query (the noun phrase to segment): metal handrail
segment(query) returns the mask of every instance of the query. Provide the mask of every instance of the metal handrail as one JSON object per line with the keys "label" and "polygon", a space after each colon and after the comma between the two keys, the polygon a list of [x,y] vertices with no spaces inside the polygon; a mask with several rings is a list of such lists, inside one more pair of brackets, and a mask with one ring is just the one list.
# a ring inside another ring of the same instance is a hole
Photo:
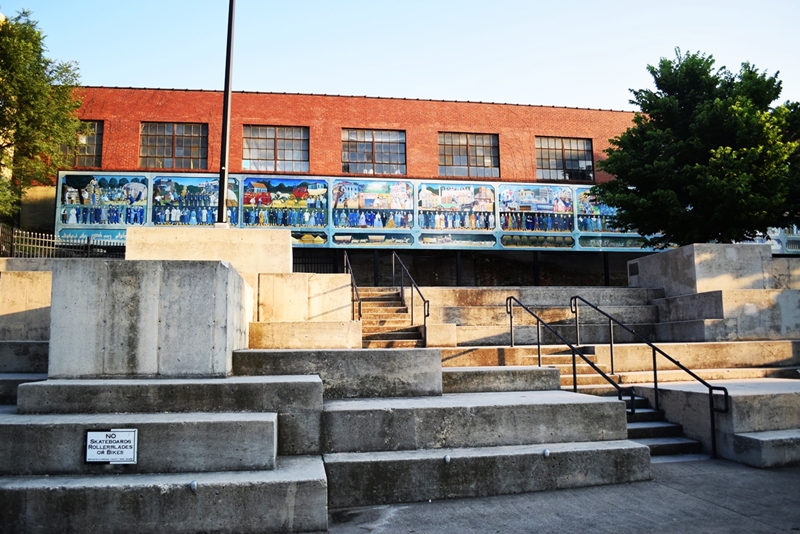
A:
{"label": "metal handrail", "polygon": [[[579,314],[578,301],[581,301],[609,319],[609,324],[612,331],[614,322],[638,339],[649,346],[652,351],[655,410],[659,409],[657,354],[662,355],[679,368],[687,373],[693,378],[708,388],[709,397],[712,458],[716,458],[716,426],[714,413],[727,413],[730,407],[729,394],[727,388],[710,384],[695,373],[638,333],[633,330],[620,321],[580,296],[573,296],[570,300],[570,310],[575,315],[576,323],[576,334],[579,341]],[[724,409],[716,408],[714,401],[714,391],[722,391],[724,400]],[[610,347],[613,367],[613,334]]]}
{"label": "metal handrail", "polygon": [[424,297],[419,287],[402,261],[394,250],[392,253],[392,281],[393,287],[397,287],[396,278],[395,260],[399,263],[402,269],[400,273],[400,292],[404,306],[406,305],[404,289],[404,278],[403,273],[408,276],[412,287],[410,308],[411,312],[411,325],[414,326],[414,290],[415,288],[423,302],[423,310],[424,314],[423,321],[423,342],[427,347],[427,319],[430,314],[430,301]]}
{"label": "metal handrail", "polygon": [[539,365],[541,368],[541,325],[543,325],[552,333],[572,350],[573,392],[577,392],[578,381],[577,380],[577,360],[576,356],[579,356],[588,364],[610,384],[616,389],[618,399],[622,400],[623,394],[623,390],[627,390],[631,398],[631,413],[635,413],[635,394],[632,388],[623,388],[618,384],[589,359],[574,345],[567,340],[546,322],[514,296],[508,296],[506,299],[506,312],[509,316],[510,320],[510,345],[514,348],[513,313],[513,302],[515,302],[522,308],[537,320],[537,346]]}
{"label": "metal handrail", "polygon": [[[350,274],[351,282],[352,293],[355,297],[358,303],[358,316],[357,320],[361,321],[363,312],[363,304],[362,300],[360,296],[353,272],[352,267],[350,263],[347,251],[344,251],[344,268],[345,272]],[[351,303],[353,302],[351,294]]]}

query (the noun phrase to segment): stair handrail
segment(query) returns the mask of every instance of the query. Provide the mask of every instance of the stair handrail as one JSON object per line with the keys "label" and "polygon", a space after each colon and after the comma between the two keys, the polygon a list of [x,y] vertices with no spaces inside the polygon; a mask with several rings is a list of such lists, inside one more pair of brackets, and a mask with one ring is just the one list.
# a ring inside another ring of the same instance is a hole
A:
{"label": "stair handrail", "polygon": [[350,273],[352,291],[351,296],[351,305],[353,301],[352,299],[353,295],[354,295],[358,303],[358,316],[357,320],[361,321],[362,317],[363,307],[363,303],[361,298],[359,294],[358,287],[354,276],[352,267],[350,263],[347,251],[344,251],[344,267],[345,273]]}
{"label": "stair handrail", "polygon": [[400,293],[403,301],[403,305],[406,306],[404,287],[404,274],[407,275],[411,283],[412,290],[411,293],[411,303],[410,307],[411,315],[411,325],[414,326],[414,289],[418,293],[423,302],[423,310],[424,314],[423,321],[423,343],[427,347],[427,319],[430,314],[430,301],[424,297],[419,287],[402,261],[396,252],[392,251],[392,283],[393,287],[398,287],[396,283],[396,277],[395,260],[399,263],[402,269],[400,273]]}
{"label": "stair handrail", "polygon": [[[579,344],[579,312],[578,301],[582,302],[609,319],[610,328],[613,333],[613,323],[619,326],[650,347],[652,351],[653,374],[655,409],[659,409],[657,354],[664,356],[672,363],[695,379],[708,389],[709,399],[712,458],[716,458],[716,432],[715,413],[728,413],[730,406],[729,393],[726,387],[712,385],[658,347],[617,319],[582,297],[577,295],[570,298],[570,311],[575,315],[576,333]],[[724,408],[717,408],[714,401],[714,391],[723,392]],[[613,368],[613,335],[612,333],[610,347]]]}
{"label": "stair handrail", "polygon": [[635,402],[635,394],[633,388],[623,388],[597,366],[597,365],[584,355],[580,349],[567,340],[550,325],[514,296],[508,296],[506,299],[506,312],[509,316],[510,322],[510,346],[514,348],[513,311],[513,303],[515,302],[524,310],[536,319],[537,323],[537,350],[540,368],[541,366],[541,324],[545,327],[572,350],[572,358],[573,392],[577,392],[578,387],[577,374],[577,356],[579,356],[594,370],[599,374],[611,385],[616,389],[618,400],[623,401],[623,390],[629,393],[631,400],[630,412],[634,414],[636,409]]}

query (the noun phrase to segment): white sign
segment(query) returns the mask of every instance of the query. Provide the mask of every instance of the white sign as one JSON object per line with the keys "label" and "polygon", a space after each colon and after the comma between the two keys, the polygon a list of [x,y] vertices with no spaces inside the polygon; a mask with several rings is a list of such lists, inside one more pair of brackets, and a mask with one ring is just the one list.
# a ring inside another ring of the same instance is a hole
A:
{"label": "white sign", "polygon": [[112,429],[111,430],[91,431],[86,431],[86,462],[101,462],[115,464],[136,464],[138,447],[138,429]]}

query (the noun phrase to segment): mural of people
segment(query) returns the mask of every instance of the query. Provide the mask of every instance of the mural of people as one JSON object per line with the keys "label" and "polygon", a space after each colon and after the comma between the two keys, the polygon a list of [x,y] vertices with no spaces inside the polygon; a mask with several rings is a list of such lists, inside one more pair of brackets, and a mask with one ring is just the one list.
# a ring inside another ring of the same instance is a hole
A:
{"label": "mural of people", "polygon": [[499,194],[500,208],[500,226],[504,231],[519,232],[572,232],[574,228],[574,217],[573,192],[571,188],[559,186],[515,185],[501,185]]}
{"label": "mural of people", "polygon": [[138,176],[120,176],[65,174],[60,181],[60,222],[65,225],[143,225],[146,221],[146,206],[148,194],[148,181],[146,177]]}
{"label": "mural of people", "polygon": [[336,180],[333,185],[333,223],[336,228],[403,228],[410,229],[413,225],[413,189],[410,183],[406,182],[386,181],[358,181]]}
{"label": "mural of people", "polygon": [[326,182],[268,177],[253,177],[244,180],[244,205],[243,222],[245,226],[271,226],[321,228],[327,225],[328,186]]}

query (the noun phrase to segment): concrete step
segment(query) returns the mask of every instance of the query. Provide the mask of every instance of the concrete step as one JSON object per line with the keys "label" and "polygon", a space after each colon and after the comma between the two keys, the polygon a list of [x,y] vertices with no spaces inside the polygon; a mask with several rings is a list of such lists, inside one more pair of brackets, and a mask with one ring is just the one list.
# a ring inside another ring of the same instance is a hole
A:
{"label": "concrete step", "polygon": [[[766,378],[797,378],[800,367],[767,367],[763,368],[742,368],[720,369],[692,369],[693,372],[705,380],[732,380]],[[653,383],[653,371],[641,371],[639,372],[625,372],[617,374],[620,384],[632,384]],[[697,382],[687,373],[681,370],[671,370],[659,369],[658,374],[658,383],[679,382]]]}
{"label": "concrete step", "polygon": [[373,297],[392,296],[399,297],[400,293],[399,288],[393,287],[359,287],[359,294],[366,297]]}
{"label": "concrete step", "polygon": [[337,508],[430,500],[511,494],[640,481],[651,479],[649,448],[624,440],[609,441],[557,443],[529,445],[421,450],[325,454],[324,459],[329,485],[328,495],[330,508]]}
{"label": "concrete step", "polygon": [[276,470],[233,472],[83,476],[33,476],[0,478],[0,524],[5,532],[47,533],[52,532],[115,532],[176,534],[201,532],[240,533],[327,531],[327,483],[322,458],[315,456],[279,458]]}
{"label": "concrete step", "polygon": [[[603,376],[595,372],[590,373],[580,374],[577,375],[577,382],[579,386],[585,385],[587,386],[592,385],[599,386],[608,385],[608,381]],[[574,382],[571,370],[567,373],[561,374],[561,380],[560,380],[562,388],[568,387],[571,388]],[[618,377],[615,375],[608,375],[610,379],[618,383],[619,383]]]}
{"label": "concrete step", "polygon": [[651,408],[637,407],[636,411],[632,413],[628,410],[627,417],[628,424],[635,423],[650,422],[663,421],[664,417],[663,412]]}
{"label": "concrete step", "polygon": [[42,381],[47,379],[47,373],[40,374],[10,373],[2,373],[0,376],[0,404],[16,404],[17,400],[17,391],[20,384],[31,382]]}
{"label": "concrete step", "polygon": [[[518,345],[513,347],[506,346],[477,346],[450,348],[442,348],[442,365],[459,367],[480,366],[498,366],[531,365],[538,362],[538,354],[536,345],[531,346],[525,345]],[[571,349],[563,345],[542,345],[541,350],[544,362],[561,363],[571,363]],[[580,348],[585,355],[593,353],[594,347],[584,347]],[[552,356],[553,360],[545,358]],[[596,361],[592,355],[592,361]],[[560,358],[566,358],[563,362]]]}
{"label": "concrete step", "polygon": [[410,317],[398,317],[395,315],[377,318],[373,316],[367,317],[362,317],[361,324],[362,322],[362,332],[366,331],[371,328],[384,327],[394,327],[401,328],[410,326]]}
{"label": "concrete step", "polygon": [[613,399],[579,395],[557,390],[553,391],[525,391],[490,393],[444,394],[438,397],[421,397],[401,399],[358,399],[326,401],[323,410],[323,449],[325,453],[344,452],[474,447],[581,441],[595,441],[627,438],[623,403]]}
{"label": "concrete step", "polygon": [[737,461],[755,467],[762,468],[796,466],[800,465],[800,429],[780,430],[740,433],[733,435],[733,445],[737,455]]}
{"label": "concrete step", "polygon": [[393,330],[384,332],[362,333],[362,340],[366,341],[393,340],[422,340],[422,333],[416,328],[415,329]]}
{"label": "concrete step", "polygon": [[[271,350],[240,350],[233,353],[233,371],[235,375],[295,375],[308,374],[319,375],[323,384],[323,394],[325,399],[369,397],[396,397],[441,395],[441,357],[438,349],[413,348],[393,350],[367,349]],[[419,341],[371,341],[368,343],[422,343]]]}
{"label": "concrete step", "polygon": [[[503,326],[460,326],[456,328],[458,346],[505,345],[510,345],[509,325]],[[609,331],[607,325],[587,325],[581,328],[581,344],[600,344],[609,342]],[[537,328],[533,326],[514,326],[515,345],[535,345],[537,341]],[[577,340],[574,326],[564,325],[552,325],[555,331],[569,342],[575,344]],[[654,325],[649,323],[634,325],[633,330],[649,340],[654,339]],[[555,344],[564,343],[556,335],[542,327],[542,344]],[[620,329],[615,331],[615,342],[622,343],[630,343],[639,340],[628,333]]]}
{"label": "concrete step", "polygon": [[391,300],[366,300],[362,299],[362,309],[365,311],[370,311],[374,310],[380,313],[380,312],[389,313],[382,310],[390,309],[405,309],[408,311],[401,301]]}
{"label": "concrete step", "polygon": [[650,438],[631,439],[635,442],[649,447],[651,456],[673,455],[684,454],[694,454],[702,452],[702,444],[698,441],[683,437],[654,437]]}
{"label": "concrete step", "polygon": [[553,368],[530,366],[519,366],[499,367],[494,366],[490,367],[447,367],[442,369],[442,375],[443,393],[461,393],[484,392],[557,390],[559,390],[559,373]]}
{"label": "concrete step", "polygon": [[319,452],[320,418],[323,386],[319,376],[261,376],[255,377],[233,377],[225,379],[106,379],[98,380],[66,379],[23,384],[18,389],[17,412],[21,414],[87,414],[110,413],[176,413],[199,412],[278,412],[278,455],[313,454]]}
{"label": "concrete step", "polygon": [[[271,469],[275,468],[277,441],[277,413],[182,413],[178,414],[130,414],[0,415],[0,443],[4,444],[0,451],[0,476],[33,475],[71,475],[235,471]],[[124,465],[86,462],[86,431],[108,431],[112,429],[138,429],[137,463]]]}
{"label": "concrete step", "polygon": [[400,350],[407,349],[420,349],[425,348],[425,343],[421,340],[365,340],[362,344],[362,349],[366,350],[387,349],[396,349]]}
{"label": "concrete step", "polygon": [[514,296],[527,305],[535,307],[568,306],[570,297],[577,295],[602,308],[609,306],[636,306],[649,303],[655,299],[664,297],[664,289],[653,289],[618,287],[598,287],[578,286],[574,287],[554,286],[528,286],[514,287],[425,287],[423,290],[425,297],[438,306],[504,306],[508,296]]}
{"label": "concrete step", "polygon": [[0,373],[31,374],[47,373],[49,348],[49,342],[45,341],[7,341],[0,340]]}
{"label": "concrete step", "polygon": [[394,318],[405,315],[410,315],[409,309],[407,307],[399,306],[393,306],[371,307],[364,305],[362,308],[362,316],[368,319]]}
{"label": "concrete step", "polygon": [[682,435],[682,425],[671,423],[664,421],[648,421],[646,422],[628,422],[627,428],[628,430],[628,439],[635,439],[661,437],[673,437]]}
{"label": "concrete step", "polygon": [[[504,304],[491,306],[431,306],[431,316],[436,323],[448,323],[463,326],[508,326],[509,318]],[[654,323],[658,321],[658,306],[646,305],[637,306],[616,306],[603,309],[626,324]],[[574,328],[575,322],[575,316],[570,310],[567,299],[559,306],[543,307],[539,305],[529,306],[531,310],[544,321],[552,325],[565,325]],[[589,325],[604,325],[608,329],[608,318],[590,308],[581,308],[580,315],[580,323],[582,328]],[[514,325],[536,325],[536,319],[520,308],[514,308]]]}
{"label": "concrete step", "polygon": [[419,334],[420,330],[419,326],[411,326],[407,323],[399,326],[389,325],[362,325],[362,334],[366,334],[403,333],[414,333]]}

